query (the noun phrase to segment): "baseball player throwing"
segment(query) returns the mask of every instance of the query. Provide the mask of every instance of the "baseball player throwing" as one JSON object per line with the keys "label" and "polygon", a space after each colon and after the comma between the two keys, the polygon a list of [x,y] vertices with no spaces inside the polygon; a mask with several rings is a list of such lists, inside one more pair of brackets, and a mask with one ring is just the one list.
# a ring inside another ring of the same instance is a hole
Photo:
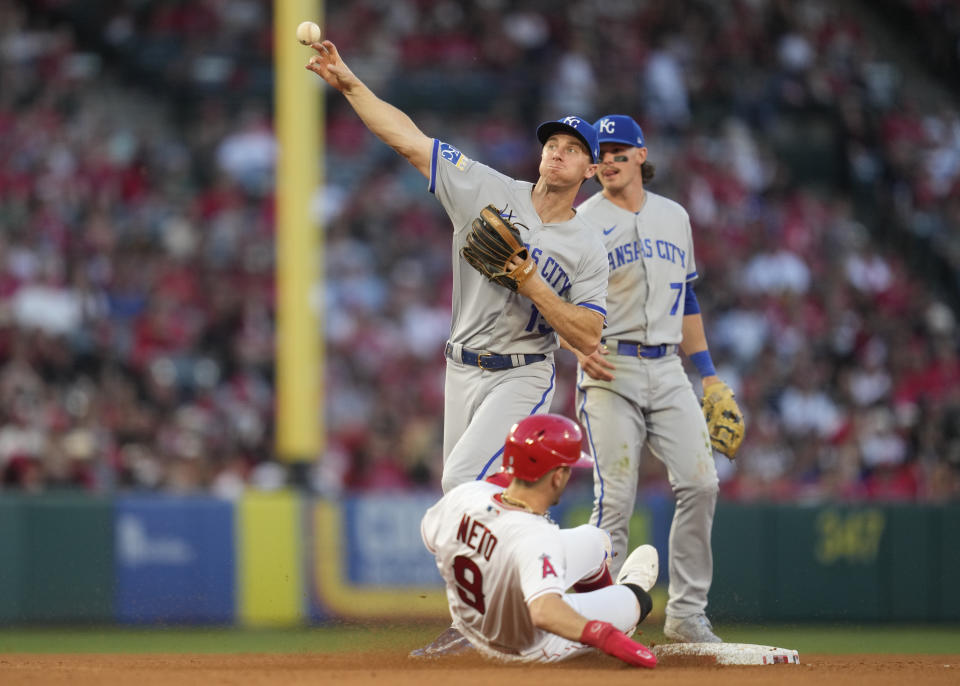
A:
{"label": "baseball player throwing", "polygon": [[[610,532],[615,556],[611,565],[615,572],[627,546],[629,521],[634,508],[641,451],[645,442],[666,467],[677,504],[669,537],[669,601],[666,608],[665,635],[672,640],[688,642],[719,642],[705,613],[712,576],[711,531],[718,489],[712,446],[733,458],[743,434],[743,421],[729,388],[717,378],[708,349],[701,315],[692,284],[697,277],[691,228],[687,212],[679,204],[646,190],[643,183],[653,177],[641,129],[630,116],[610,115],[595,122],[602,150],[598,177],[603,189],[580,205],[577,212],[590,222],[605,243],[609,269],[607,329],[600,350],[590,354],[575,350],[579,362],[576,404],[596,461],[592,523]],[[677,353],[678,347],[695,365],[702,378],[708,424]]]}
{"label": "baseball player throwing", "polygon": [[[466,481],[480,479],[494,470],[502,451],[502,439],[513,423],[529,415],[548,411],[555,390],[553,352],[559,345],[558,334],[584,355],[595,351],[599,343],[604,319],[607,272],[605,251],[599,238],[571,207],[582,182],[595,174],[598,151],[595,128],[575,115],[540,125],[536,134],[543,145],[537,183],[516,181],[464,155],[450,144],[426,136],[406,114],[380,99],[351,72],[330,40],[312,45],[317,53],[306,66],[343,94],[370,131],[392,147],[428,179],[428,188],[442,204],[453,224],[453,271],[452,326],[445,352],[448,359],[446,371],[442,487],[445,492]],[[488,254],[506,237],[513,230],[517,246],[498,265]],[[505,232],[497,236],[490,225],[501,225]]]}
{"label": "baseball player throwing", "polygon": [[[581,454],[582,431],[574,421],[552,413],[526,417],[511,428],[504,446],[503,472],[512,478],[506,489],[483,480],[458,485],[426,512],[421,525],[422,537],[444,579],[453,624],[481,654],[507,662],[557,662],[597,648],[634,666],[654,667],[657,659],[646,647],[627,637],[653,607],[648,591],[657,579],[658,563],[656,549],[648,545],[638,547],[625,562],[614,585],[608,567],[609,538],[602,529],[589,525],[563,530],[547,518],[547,509],[558,501],[570,477],[570,467],[585,464]],[[578,593],[566,594],[572,586]]]}

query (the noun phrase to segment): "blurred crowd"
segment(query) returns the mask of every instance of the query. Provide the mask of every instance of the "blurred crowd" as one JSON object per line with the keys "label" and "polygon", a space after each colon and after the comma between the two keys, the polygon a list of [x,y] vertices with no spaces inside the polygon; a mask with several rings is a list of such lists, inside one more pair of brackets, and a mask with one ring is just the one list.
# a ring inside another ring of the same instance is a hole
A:
{"label": "blurred crowd", "polygon": [[[910,75],[926,63],[902,64],[883,53],[866,3],[780,0],[516,1],[358,0],[326,3],[325,28],[352,67],[374,90],[412,115],[423,131],[512,176],[536,178],[536,124],[563,114],[632,113],[643,125],[656,175],[649,189],[682,202],[691,214],[701,279],[697,288],[718,373],[733,385],[747,420],[746,440],[735,463],[719,462],[724,498],[744,500],[944,500],[960,498],[960,354],[957,320],[960,289],[960,109],[955,79],[918,94]],[[273,166],[277,152],[271,119],[271,6],[263,0],[166,1],[0,0],[0,488],[29,491],[57,488],[205,491],[232,498],[248,487],[277,488],[289,478],[273,446],[274,267]],[[451,280],[449,222],[420,175],[370,134],[338,96],[327,98],[326,186],[318,191],[318,219],[325,229],[326,447],[305,478],[317,493],[435,487],[439,484],[443,375]],[[554,410],[571,415],[575,360],[561,352]],[[644,488],[666,488],[662,468],[652,456],[644,461]],[[900,10],[921,14],[930,3],[900,2]],[[600,188],[588,181],[582,198]]]}
{"label": "blurred crowd", "polygon": [[960,5],[954,0],[876,0],[877,7],[892,21],[924,38],[917,42],[918,51],[924,58],[931,69],[944,78],[954,78],[960,69]]}

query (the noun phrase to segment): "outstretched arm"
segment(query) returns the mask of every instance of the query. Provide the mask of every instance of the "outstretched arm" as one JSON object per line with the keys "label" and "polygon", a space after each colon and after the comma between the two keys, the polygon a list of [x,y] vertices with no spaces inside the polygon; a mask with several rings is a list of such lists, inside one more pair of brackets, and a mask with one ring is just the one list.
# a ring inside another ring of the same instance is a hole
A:
{"label": "outstretched arm", "polygon": [[551,593],[535,598],[528,605],[532,621],[539,628],[567,639],[592,646],[631,665],[651,668],[656,665],[656,657],[643,645],[632,640],[610,623],[595,620],[590,622],[564,601],[560,595]]}
{"label": "outstretched arm", "polygon": [[433,140],[425,135],[405,113],[376,96],[349,68],[340,56],[336,47],[329,39],[311,46],[317,52],[305,67],[322,77],[329,85],[341,92],[370,131],[405,158],[422,174],[429,179]]}

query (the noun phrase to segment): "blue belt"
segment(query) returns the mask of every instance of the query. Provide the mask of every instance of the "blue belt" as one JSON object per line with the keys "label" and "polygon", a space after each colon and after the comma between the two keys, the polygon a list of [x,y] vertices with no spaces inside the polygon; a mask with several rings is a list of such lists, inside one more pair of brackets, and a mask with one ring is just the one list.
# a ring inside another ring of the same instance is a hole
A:
{"label": "blue belt", "polygon": [[678,346],[671,344],[664,344],[653,346],[644,345],[640,343],[628,341],[612,341],[611,339],[610,343],[616,343],[617,349],[617,354],[624,356],[639,357],[650,359],[656,359],[676,352]]}
{"label": "blue belt", "polygon": [[[475,366],[485,370],[501,370],[508,369],[545,360],[546,354],[526,354],[504,355],[482,352],[478,352],[462,349],[459,361],[466,365]],[[445,357],[456,360],[453,345],[447,341],[445,348]]]}

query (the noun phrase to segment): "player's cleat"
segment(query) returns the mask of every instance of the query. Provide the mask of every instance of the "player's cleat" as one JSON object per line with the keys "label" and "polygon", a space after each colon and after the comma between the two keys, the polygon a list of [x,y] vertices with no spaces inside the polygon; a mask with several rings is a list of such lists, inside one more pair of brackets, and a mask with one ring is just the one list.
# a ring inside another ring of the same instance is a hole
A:
{"label": "player's cleat", "polygon": [[647,592],[654,586],[658,577],[659,561],[657,550],[653,545],[645,544],[636,548],[626,559],[616,579],[616,584],[632,583],[637,585]]}
{"label": "player's cleat", "polygon": [[703,614],[696,614],[687,617],[679,618],[667,616],[664,627],[664,633],[667,638],[675,642],[690,643],[723,643],[722,639],[714,634],[709,619]]}
{"label": "player's cleat", "polygon": [[411,651],[408,656],[409,658],[428,659],[457,655],[474,650],[472,645],[458,630],[451,626],[443,632],[427,646]]}

